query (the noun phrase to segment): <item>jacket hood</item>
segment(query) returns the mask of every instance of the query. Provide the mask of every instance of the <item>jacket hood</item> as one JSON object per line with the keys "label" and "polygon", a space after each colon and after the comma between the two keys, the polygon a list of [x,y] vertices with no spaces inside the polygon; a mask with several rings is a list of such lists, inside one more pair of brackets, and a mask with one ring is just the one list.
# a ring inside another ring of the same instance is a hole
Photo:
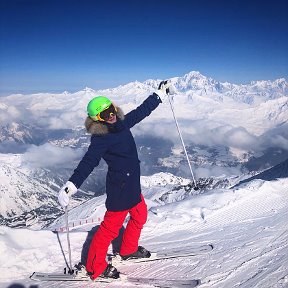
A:
{"label": "jacket hood", "polygon": [[[88,116],[85,121],[85,127],[88,133],[100,136],[109,133],[109,128],[106,122],[96,121],[93,120]],[[123,111],[120,107],[114,106],[117,108],[117,112],[116,115],[118,119],[123,120],[124,120],[125,116]]]}

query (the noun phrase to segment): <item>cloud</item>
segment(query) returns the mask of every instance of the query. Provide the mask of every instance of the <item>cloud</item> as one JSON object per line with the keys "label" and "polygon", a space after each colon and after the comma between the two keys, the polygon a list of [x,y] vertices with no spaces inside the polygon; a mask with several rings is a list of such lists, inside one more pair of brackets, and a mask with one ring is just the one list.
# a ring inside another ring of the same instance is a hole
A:
{"label": "cloud", "polygon": [[132,131],[135,136],[140,136],[153,137],[162,138],[162,139],[171,141],[175,143],[175,142],[179,141],[179,136],[174,123],[168,120],[163,119],[160,121],[155,122],[153,121],[146,121],[142,123],[139,125],[135,126]]}
{"label": "cloud", "polygon": [[[224,148],[223,153],[213,154],[210,159],[223,156],[224,161],[231,160],[229,156],[236,157],[227,147],[238,149],[243,152],[264,152],[271,147],[288,150],[288,129],[287,124],[269,130],[269,127],[275,127],[275,123],[261,116],[262,111],[254,117],[245,107],[223,107],[214,103],[206,102],[200,105],[196,97],[192,103],[180,102],[176,107],[177,117],[184,141],[190,154],[194,154],[192,147],[204,145],[203,150],[216,147]],[[0,118],[1,124],[15,120],[20,121],[32,129],[39,128],[48,136],[42,141],[32,142],[38,144],[53,139],[67,139],[59,129],[74,129],[78,126],[82,127],[86,116],[85,107],[77,97],[77,101],[73,101],[69,104],[60,97],[60,101],[56,102],[56,97],[46,103],[39,98],[35,104],[30,98],[30,107],[23,98],[15,108],[16,102],[11,99],[5,103],[0,103]],[[139,139],[148,139],[142,145],[148,147],[154,147],[154,155],[150,157],[149,151],[143,150],[142,164],[144,164],[144,171],[148,173],[154,169],[159,169],[156,164],[158,158],[163,158],[171,156],[171,148],[182,146],[170,107],[167,103],[162,105],[147,118],[133,128],[132,133]],[[32,167],[39,168],[58,166],[70,168],[72,162],[78,160],[83,154],[82,150],[77,150],[69,148],[60,148],[47,143],[41,146],[20,146],[16,141],[12,146],[5,139],[0,146],[1,153],[13,151],[18,148],[17,152],[22,153],[27,149],[23,156],[23,161]],[[202,161],[199,168],[200,175],[236,174],[238,168],[232,169],[206,166]],[[130,100],[123,97],[115,102],[125,102],[122,108],[127,113],[143,101],[135,97],[137,104],[125,103]],[[267,131],[260,136],[259,131]],[[262,117],[265,125],[262,130]],[[37,137],[33,134],[33,141]],[[81,98],[85,103],[86,99]],[[79,137],[72,134],[72,137]]]}
{"label": "cloud", "polygon": [[14,107],[16,106],[11,106],[1,105],[1,102],[0,105],[0,121],[1,125],[6,124],[12,122],[10,121],[21,120],[24,116],[25,114],[18,108]]}
{"label": "cloud", "polygon": [[223,135],[223,143],[230,147],[236,148],[244,150],[249,150],[253,148],[259,142],[259,138],[249,133],[245,128],[241,127],[237,127],[231,129],[225,133]]}
{"label": "cloud", "polygon": [[272,147],[288,150],[288,123],[285,122],[268,131],[262,135],[261,136],[261,148],[262,146],[264,150],[265,149]]}
{"label": "cloud", "polygon": [[71,162],[80,159],[83,154],[82,149],[74,149],[67,147],[63,147],[65,148],[54,146],[48,142],[43,145],[39,146],[31,146],[22,156],[22,163],[26,166],[33,168],[46,168],[58,166],[58,168],[71,168]]}
{"label": "cloud", "polygon": [[225,177],[230,176],[240,175],[242,174],[241,167],[240,165],[235,167],[226,167],[220,166],[213,165],[215,166],[200,167],[195,169],[195,175],[197,175],[197,178],[216,177],[221,177],[221,176]]}
{"label": "cloud", "polygon": [[276,136],[272,138],[270,142],[275,146],[281,148],[285,150],[288,150],[288,139],[285,138],[281,135],[276,135]]}
{"label": "cloud", "polygon": [[85,121],[86,115],[85,109],[79,109],[76,107],[69,107],[66,109],[49,108],[45,109],[34,109],[30,107],[28,108],[21,102],[17,105],[13,105],[8,102],[12,102],[7,100],[7,103],[0,102],[0,125],[2,126],[12,122],[19,122],[24,123],[29,126],[31,125],[55,130],[62,129],[72,129],[78,126],[83,126]]}
{"label": "cloud", "polygon": [[[188,119],[179,121],[180,132],[186,145],[203,145],[208,146],[223,145],[244,150],[248,150],[255,146],[257,142],[257,137],[248,132],[244,127],[233,127],[229,125],[220,125],[217,127],[212,121],[202,120],[194,120],[188,121]],[[133,130],[135,135],[153,135],[168,140],[170,140],[175,144],[181,143],[177,128],[174,122],[166,119],[160,122],[152,122],[142,123]]]}
{"label": "cloud", "polygon": [[54,130],[61,129],[72,129],[78,126],[84,126],[84,122],[86,118],[86,114],[84,110],[80,110],[78,111],[55,111],[47,120],[47,127],[50,129],[56,129]]}
{"label": "cloud", "polygon": [[0,143],[0,153],[12,153],[14,154],[19,153],[23,153],[31,146],[28,144],[26,144],[13,141],[8,141],[6,140]]}
{"label": "cloud", "polygon": [[[178,122],[183,139],[186,146],[201,145],[212,147],[217,146],[223,146],[231,148],[235,148],[244,151],[256,152],[256,153],[264,151],[269,148],[273,147],[288,150],[288,125],[286,123],[278,127],[267,130],[263,135],[254,135],[244,127],[240,126],[233,126],[228,123],[220,123],[207,119],[192,120],[179,118]],[[136,126],[132,131],[136,136],[151,135],[171,141],[176,145],[181,144],[177,128],[173,119],[159,119],[156,121],[151,117],[150,121],[146,121]]]}

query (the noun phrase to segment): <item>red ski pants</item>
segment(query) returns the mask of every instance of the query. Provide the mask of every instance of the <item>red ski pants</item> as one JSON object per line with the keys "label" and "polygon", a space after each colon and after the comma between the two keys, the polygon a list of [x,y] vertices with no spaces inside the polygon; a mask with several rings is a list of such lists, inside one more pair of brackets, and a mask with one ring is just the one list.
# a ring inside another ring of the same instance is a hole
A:
{"label": "red ski pants", "polygon": [[95,234],[90,245],[86,266],[87,272],[92,273],[91,279],[96,279],[107,267],[106,257],[109,245],[110,245],[111,241],[117,237],[128,213],[131,215],[123,235],[120,251],[120,255],[127,255],[136,252],[138,249],[138,242],[143,226],[147,220],[147,207],[143,196],[141,194],[141,202],[130,209],[127,210],[114,212],[110,211],[106,211],[104,218],[99,228]]}

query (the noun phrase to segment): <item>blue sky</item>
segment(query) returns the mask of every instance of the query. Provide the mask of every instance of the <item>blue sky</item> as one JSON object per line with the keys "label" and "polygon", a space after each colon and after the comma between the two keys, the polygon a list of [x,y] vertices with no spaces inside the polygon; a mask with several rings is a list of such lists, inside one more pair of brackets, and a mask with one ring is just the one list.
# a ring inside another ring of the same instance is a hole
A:
{"label": "blue sky", "polygon": [[104,0],[0,0],[0,95],[17,93],[77,91],[87,86],[95,89],[110,88],[136,80],[141,81],[152,78],[163,79],[176,76],[181,76],[190,71],[196,70],[217,80],[235,83],[246,83],[252,80],[262,80],[288,77],[288,1],[284,0],[265,1],[255,0],[173,0],[118,1]]}

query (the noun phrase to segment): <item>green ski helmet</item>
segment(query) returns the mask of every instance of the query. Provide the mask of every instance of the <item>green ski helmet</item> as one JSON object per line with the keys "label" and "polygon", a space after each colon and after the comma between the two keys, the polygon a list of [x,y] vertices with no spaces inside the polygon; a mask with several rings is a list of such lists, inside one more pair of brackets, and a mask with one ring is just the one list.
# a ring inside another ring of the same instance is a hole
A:
{"label": "green ski helmet", "polygon": [[100,113],[108,108],[112,103],[109,99],[103,96],[97,96],[90,101],[87,106],[87,110],[88,114],[90,117],[94,117]]}

